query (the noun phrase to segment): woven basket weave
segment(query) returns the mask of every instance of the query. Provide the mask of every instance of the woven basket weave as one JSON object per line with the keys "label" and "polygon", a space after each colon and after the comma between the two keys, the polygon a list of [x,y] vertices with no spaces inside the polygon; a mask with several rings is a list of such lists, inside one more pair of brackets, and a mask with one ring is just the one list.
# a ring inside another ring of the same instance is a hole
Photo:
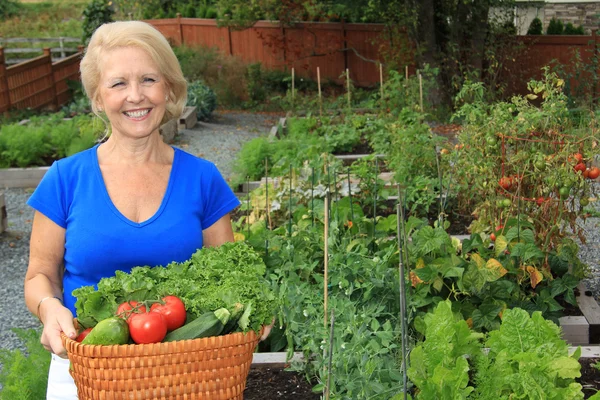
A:
{"label": "woven basket weave", "polygon": [[85,345],[68,338],[63,334],[62,339],[71,363],[70,372],[76,383],[80,400],[215,400],[242,399],[253,354],[260,338],[253,330],[246,333],[237,333],[198,339],[162,343],[102,346],[98,345]]}

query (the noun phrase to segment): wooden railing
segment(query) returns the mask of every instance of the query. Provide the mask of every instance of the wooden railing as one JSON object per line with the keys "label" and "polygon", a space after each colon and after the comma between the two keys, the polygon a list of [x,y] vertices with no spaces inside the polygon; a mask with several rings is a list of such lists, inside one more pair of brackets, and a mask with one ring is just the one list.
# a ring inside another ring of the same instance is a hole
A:
{"label": "wooden railing", "polygon": [[[77,46],[81,44],[81,39],[69,37],[58,37],[56,38],[0,38],[0,46],[4,47],[5,61],[6,64],[14,64],[24,62],[29,60],[34,57],[21,58],[9,56],[13,54],[18,55],[31,54],[35,54],[39,55],[43,54],[43,48],[50,46],[57,46],[55,47],[50,47],[50,51],[53,56],[52,58],[53,62],[58,61],[78,52]],[[31,47],[21,47],[28,44]]]}
{"label": "wooden railing", "polygon": [[5,112],[11,109],[48,109],[55,110],[69,101],[71,97],[67,83],[70,80],[79,80],[79,62],[84,48],[80,46],[77,53],[67,57],[57,62],[52,62],[51,49],[47,48],[43,49],[43,55],[22,63],[7,67],[4,62],[4,49],[0,46],[0,112]]}

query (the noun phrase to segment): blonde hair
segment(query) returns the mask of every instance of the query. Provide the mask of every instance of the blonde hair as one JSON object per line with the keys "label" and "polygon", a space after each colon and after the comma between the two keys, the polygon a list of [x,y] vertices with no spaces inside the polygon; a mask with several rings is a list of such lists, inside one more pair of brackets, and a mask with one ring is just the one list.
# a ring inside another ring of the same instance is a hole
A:
{"label": "blonde hair", "polygon": [[164,123],[180,116],[187,100],[187,83],[184,77],[179,63],[170,45],[164,36],[150,24],[139,21],[122,21],[103,24],[95,31],[91,38],[80,64],[81,80],[85,91],[92,104],[92,111],[100,118],[97,102],[99,94],[98,88],[101,75],[100,62],[104,52],[123,47],[136,47],[147,52],[158,67],[166,82],[169,100],[166,105],[166,111],[161,123]]}

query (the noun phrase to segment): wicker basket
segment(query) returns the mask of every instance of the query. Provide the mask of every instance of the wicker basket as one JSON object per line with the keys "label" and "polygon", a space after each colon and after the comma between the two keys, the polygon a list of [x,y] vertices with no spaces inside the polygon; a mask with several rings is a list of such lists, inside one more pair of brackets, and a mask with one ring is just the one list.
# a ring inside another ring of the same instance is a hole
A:
{"label": "wicker basket", "polygon": [[68,338],[63,334],[62,339],[71,363],[70,372],[76,383],[80,400],[214,400],[242,399],[253,354],[260,338],[253,330],[246,333],[236,333],[199,339],[162,343],[102,346],[98,345],[85,345]]}

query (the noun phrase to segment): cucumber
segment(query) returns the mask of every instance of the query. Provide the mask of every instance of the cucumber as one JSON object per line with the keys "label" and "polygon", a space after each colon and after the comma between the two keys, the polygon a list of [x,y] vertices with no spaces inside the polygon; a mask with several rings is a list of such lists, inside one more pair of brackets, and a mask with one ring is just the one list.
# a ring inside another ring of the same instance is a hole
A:
{"label": "cucumber", "polygon": [[240,303],[236,303],[234,307],[230,312],[230,317],[228,321],[225,325],[223,331],[220,333],[224,335],[233,332],[237,328],[238,322],[243,313],[244,309],[244,305]]}
{"label": "cucumber", "polygon": [[231,313],[225,308],[221,308],[213,312],[208,312],[201,315],[198,318],[167,334],[163,341],[164,342],[202,338],[212,336],[217,336],[222,333],[225,325],[228,321]]}
{"label": "cucumber", "polygon": [[126,322],[122,318],[116,317],[110,317],[99,322],[83,340],[81,344],[98,345],[116,345],[129,343],[129,328]]}

